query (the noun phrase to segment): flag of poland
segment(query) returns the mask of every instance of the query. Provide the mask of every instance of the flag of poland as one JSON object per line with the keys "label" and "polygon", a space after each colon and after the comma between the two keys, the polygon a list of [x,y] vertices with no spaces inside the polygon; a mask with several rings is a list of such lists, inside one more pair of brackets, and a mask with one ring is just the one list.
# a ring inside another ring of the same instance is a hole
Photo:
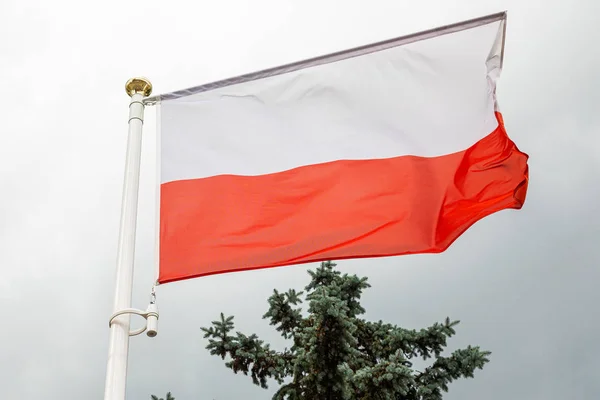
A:
{"label": "flag of poland", "polygon": [[506,16],[505,12],[432,30],[156,97],[160,113],[160,234],[159,283],[164,283],[203,275],[337,259],[442,252],[475,222],[499,210],[521,208],[525,199],[528,177],[527,158],[508,137],[496,99],[496,84],[502,67]]}

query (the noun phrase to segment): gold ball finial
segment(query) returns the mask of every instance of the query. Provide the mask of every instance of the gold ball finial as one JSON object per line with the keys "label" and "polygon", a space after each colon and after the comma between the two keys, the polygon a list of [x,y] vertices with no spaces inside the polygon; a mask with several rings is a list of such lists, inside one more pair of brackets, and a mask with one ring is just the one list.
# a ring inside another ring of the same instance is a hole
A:
{"label": "gold ball finial", "polygon": [[134,78],[128,80],[125,87],[127,93],[130,97],[137,93],[141,94],[145,97],[149,96],[152,92],[152,85],[148,79],[140,77]]}

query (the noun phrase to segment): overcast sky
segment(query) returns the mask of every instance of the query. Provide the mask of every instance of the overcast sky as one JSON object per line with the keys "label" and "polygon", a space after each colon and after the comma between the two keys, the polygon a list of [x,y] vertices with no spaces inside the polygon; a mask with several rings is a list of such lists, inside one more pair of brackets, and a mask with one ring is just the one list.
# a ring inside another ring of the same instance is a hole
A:
{"label": "overcast sky", "polygon": [[[373,287],[363,296],[368,319],[381,319],[410,328],[422,328],[448,316],[462,320],[451,348],[475,344],[493,352],[491,362],[473,378],[452,385],[447,400],[588,399],[600,397],[599,345],[600,217],[600,90],[599,3],[595,0],[556,1],[526,0],[420,1],[288,0],[218,1],[82,1],[4,0],[0,2],[0,294],[0,388],[3,397],[14,399],[98,399],[103,397],[108,341],[108,318],[112,311],[117,237],[127,129],[128,100],[122,86],[130,76],[149,76],[158,94],[508,9],[505,63],[497,94],[510,137],[530,156],[530,188],[524,209],[503,211],[477,223],[444,254],[339,262],[340,269],[369,277]],[[158,338],[136,337],[131,340],[127,398],[147,399],[151,393],[163,395],[170,390],[177,399],[257,400],[269,398],[276,385],[265,391],[225,368],[220,359],[209,357],[200,329],[223,312],[235,315],[240,331],[255,332],[281,349],[285,344],[261,317],[272,289],[303,288],[310,265],[213,276],[159,286],[160,328]],[[145,308],[154,274],[155,107],[147,109],[144,136],[134,300],[134,307]]]}

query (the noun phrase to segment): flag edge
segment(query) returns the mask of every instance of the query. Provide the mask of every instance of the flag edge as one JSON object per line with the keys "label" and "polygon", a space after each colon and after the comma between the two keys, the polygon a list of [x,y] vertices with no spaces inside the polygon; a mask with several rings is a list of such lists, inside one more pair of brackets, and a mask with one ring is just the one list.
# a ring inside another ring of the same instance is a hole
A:
{"label": "flag edge", "polygon": [[[486,25],[500,21],[505,21],[503,37],[505,37],[507,10],[492,14],[441,26],[377,42],[332,53],[249,73],[188,88],[146,98],[143,102],[147,105],[154,105],[164,101],[173,100],[221,88],[266,78],[347,59],[372,53],[416,42],[466,30]],[[504,38],[501,47],[501,65],[503,64],[504,52]]]}

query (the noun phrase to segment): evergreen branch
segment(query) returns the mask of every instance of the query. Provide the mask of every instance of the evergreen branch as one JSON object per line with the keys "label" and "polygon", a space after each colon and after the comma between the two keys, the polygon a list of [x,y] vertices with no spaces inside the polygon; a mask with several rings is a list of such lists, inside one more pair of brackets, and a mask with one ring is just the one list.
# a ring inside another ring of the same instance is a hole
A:
{"label": "evergreen branch", "polygon": [[384,359],[400,351],[408,358],[420,357],[425,360],[433,356],[438,357],[441,353],[447,344],[447,339],[451,337],[456,333],[454,327],[460,321],[450,321],[448,317],[444,323],[436,323],[430,327],[418,331],[401,328],[389,324],[385,324],[380,321],[376,323],[367,322],[362,326],[360,339],[364,346],[369,349],[370,353],[378,359]]}
{"label": "evergreen branch", "polygon": [[434,363],[424,371],[416,376],[416,380],[419,384],[419,394],[423,400],[442,400],[442,391],[447,392],[449,384],[453,381],[462,377],[467,378],[473,378],[475,369],[483,369],[484,365],[489,362],[490,351],[483,351],[478,347],[469,346],[465,349],[456,350],[450,357],[438,357]]}
{"label": "evergreen branch", "polygon": [[357,370],[352,379],[352,383],[354,390],[355,398],[360,399],[405,399],[414,387],[415,383],[411,369],[405,365],[405,358],[399,354],[395,354],[373,366],[367,367]]}
{"label": "evergreen branch", "polygon": [[299,297],[303,292],[297,293],[294,289],[290,289],[287,293],[279,293],[276,289],[268,300],[269,308],[268,312],[263,315],[263,318],[270,318],[270,324],[277,327],[275,328],[281,333],[284,338],[291,338],[295,330],[302,324],[303,320],[300,308],[293,309],[292,307],[303,302]]}
{"label": "evergreen branch", "polygon": [[272,378],[281,384],[291,367],[292,356],[289,352],[279,353],[274,351],[254,334],[247,336],[239,332],[234,336],[229,335],[230,331],[234,329],[233,317],[226,317],[221,312],[221,321],[212,321],[213,327],[200,329],[205,332],[204,338],[209,338],[209,343],[206,347],[212,355],[217,355],[224,359],[227,355],[232,359],[224,364],[235,373],[241,372],[245,375],[250,374],[254,384],[268,389],[267,378]]}
{"label": "evergreen branch", "polygon": [[296,383],[290,383],[281,386],[277,391],[272,398],[272,400],[301,400],[299,389]]}

